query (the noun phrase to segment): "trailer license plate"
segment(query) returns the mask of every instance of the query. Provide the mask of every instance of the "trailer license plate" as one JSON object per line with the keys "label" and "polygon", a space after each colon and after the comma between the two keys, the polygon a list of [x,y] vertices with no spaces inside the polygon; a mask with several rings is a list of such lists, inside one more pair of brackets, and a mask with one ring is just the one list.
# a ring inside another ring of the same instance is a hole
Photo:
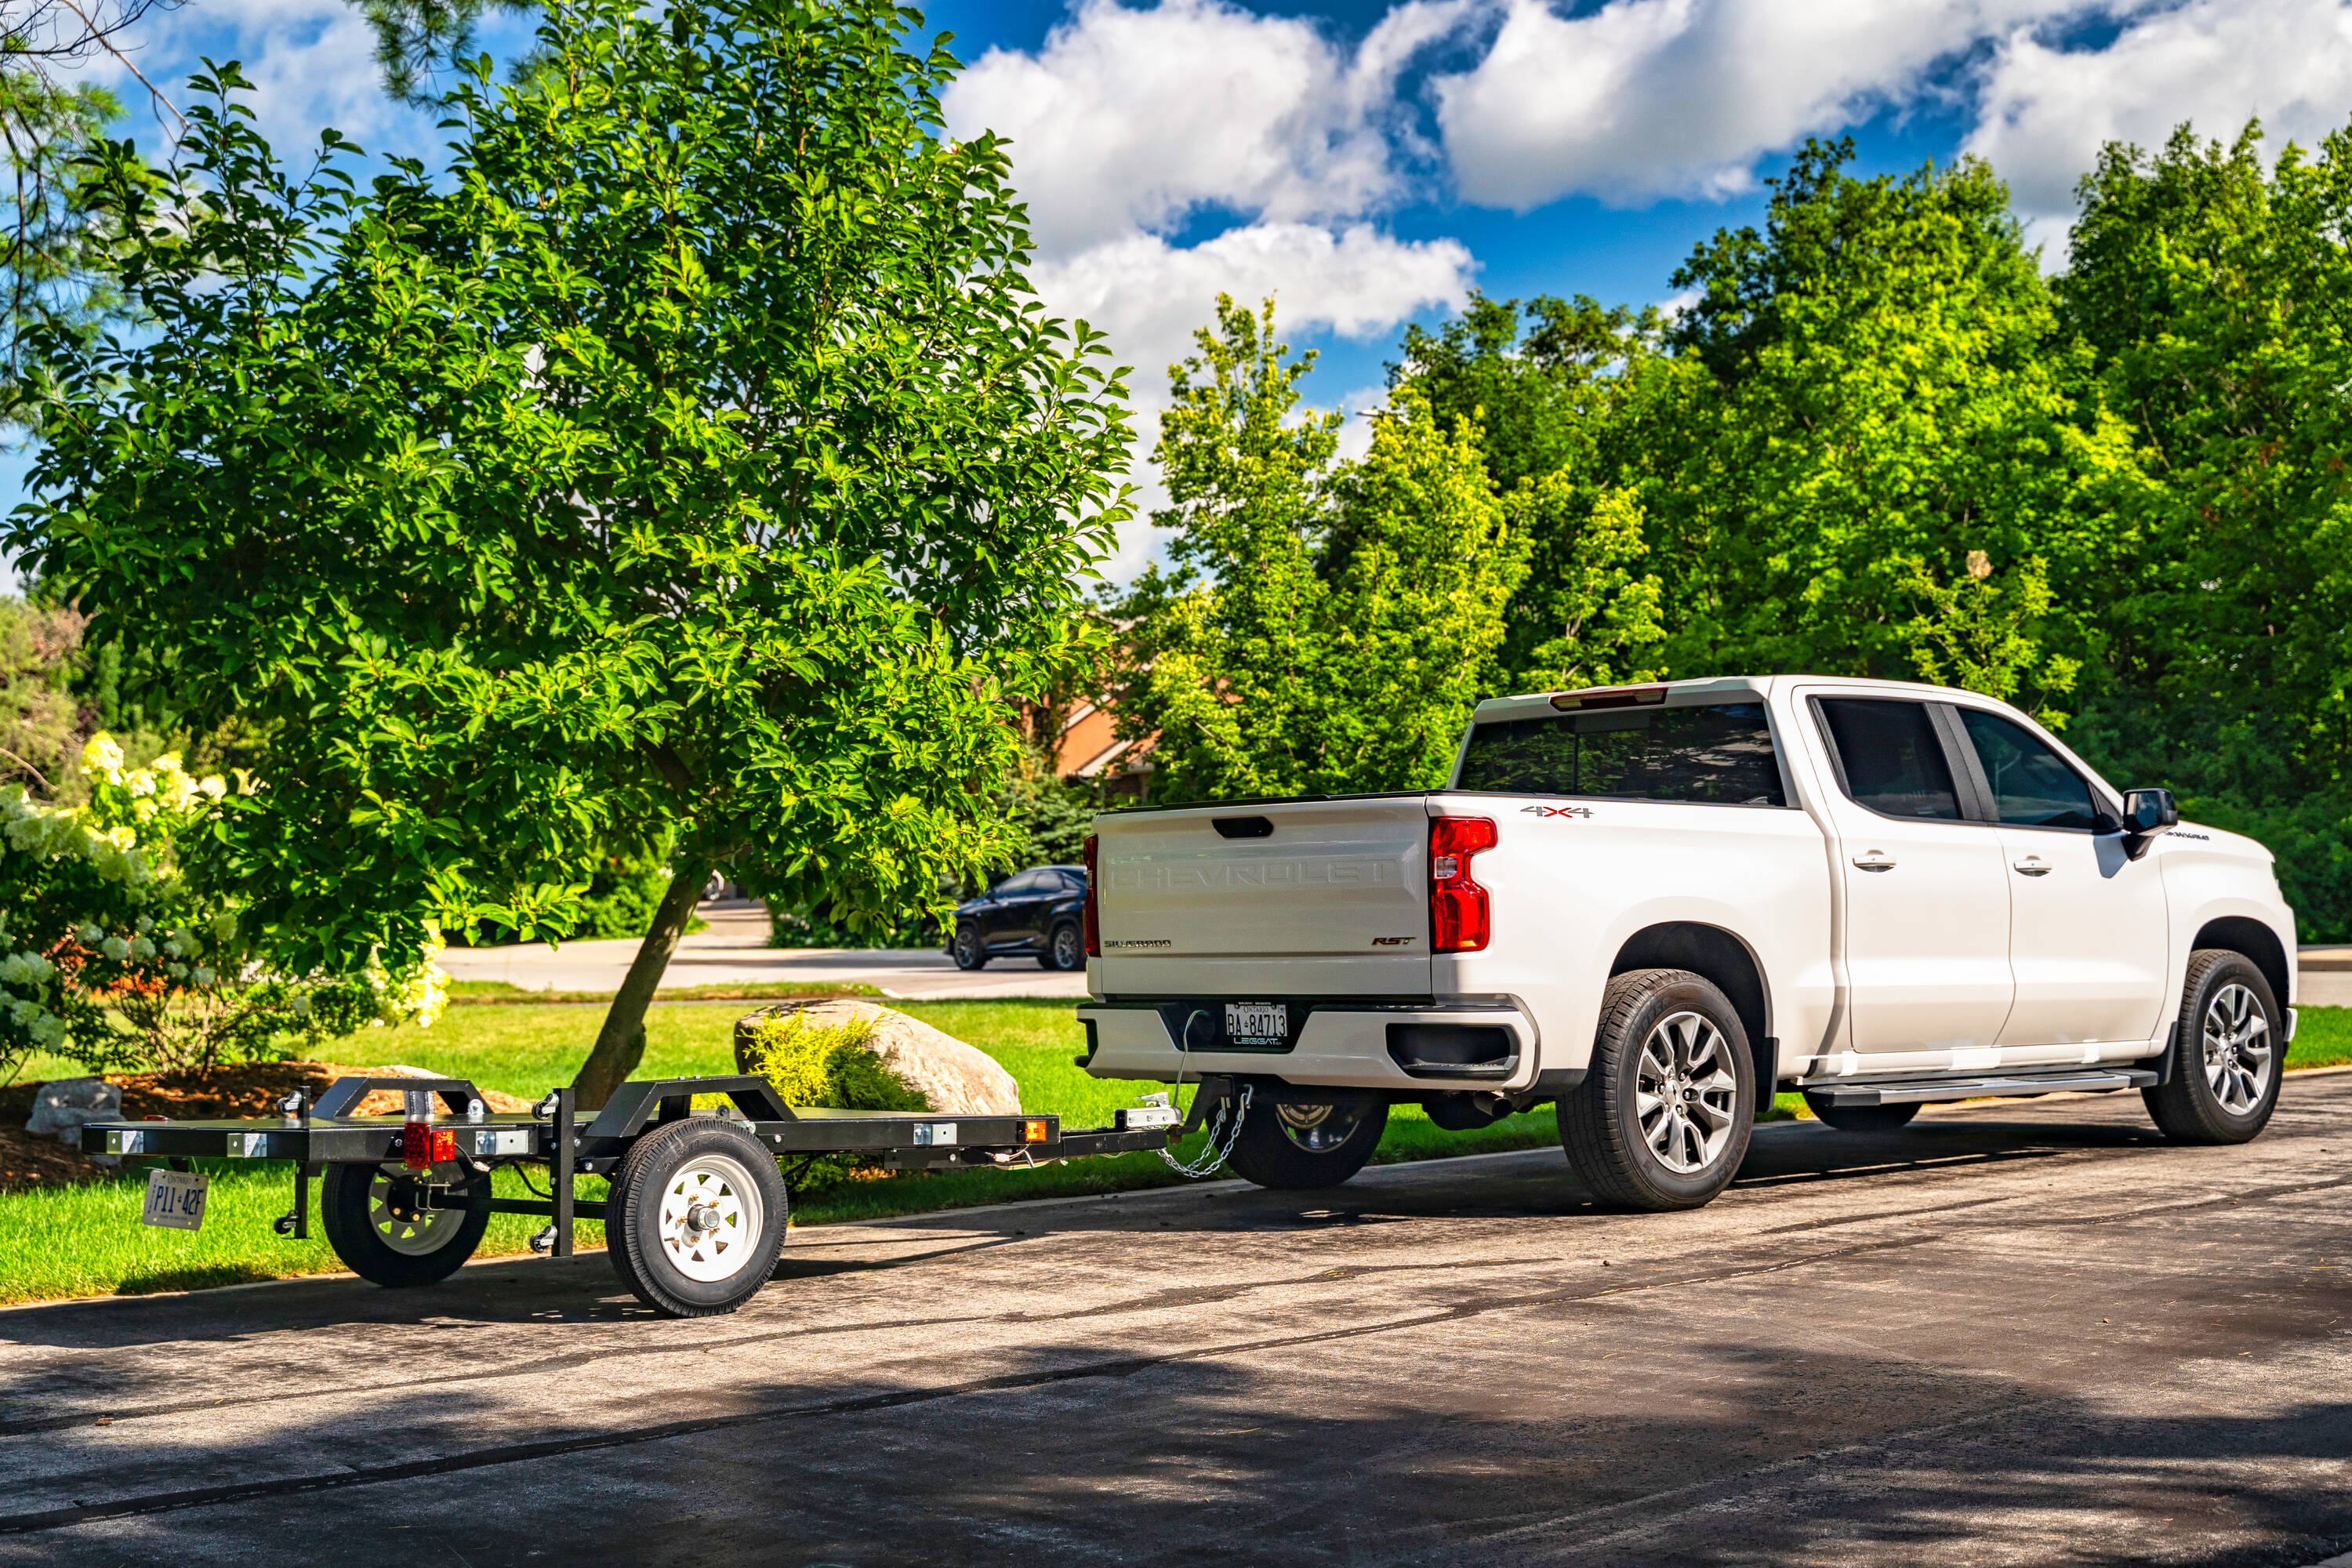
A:
{"label": "trailer license plate", "polygon": [[208,1177],[204,1174],[158,1169],[151,1170],[142,1224],[195,1231],[201,1227],[207,1195]]}
{"label": "trailer license plate", "polygon": [[1264,1003],[1226,1003],[1225,1007],[1225,1032],[1229,1045],[1240,1047],[1280,1046],[1287,1042],[1286,1005]]}

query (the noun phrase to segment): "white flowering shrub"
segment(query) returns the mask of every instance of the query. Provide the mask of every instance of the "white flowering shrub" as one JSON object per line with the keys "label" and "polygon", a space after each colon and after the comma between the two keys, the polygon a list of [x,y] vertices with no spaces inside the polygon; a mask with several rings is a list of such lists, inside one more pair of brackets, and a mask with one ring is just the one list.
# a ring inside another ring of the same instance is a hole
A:
{"label": "white flowering shrub", "polygon": [[177,872],[173,846],[208,829],[211,813],[233,794],[253,792],[252,781],[188,775],[175,754],[131,770],[115,742],[100,734],[84,751],[93,796],[85,807],[56,808],[35,802],[20,785],[0,790],[0,1083],[10,1079],[32,1051],[61,1053],[90,1068],[202,1068],[230,1061],[269,1058],[372,1025],[433,1021],[445,1005],[446,979],[427,950],[395,964],[376,954],[356,973],[278,974],[258,961],[236,908],[201,906]]}

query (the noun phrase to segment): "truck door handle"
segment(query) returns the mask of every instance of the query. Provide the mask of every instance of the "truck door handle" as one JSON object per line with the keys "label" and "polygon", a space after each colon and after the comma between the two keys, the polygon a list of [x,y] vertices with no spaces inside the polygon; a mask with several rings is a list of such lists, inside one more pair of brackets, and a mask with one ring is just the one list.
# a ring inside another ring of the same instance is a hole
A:
{"label": "truck door handle", "polygon": [[1896,860],[1881,849],[1873,849],[1853,858],[1853,864],[1859,868],[1870,871],[1884,871],[1895,868]]}
{"label": "truck door handle", "polygon": [[2014,862],[2014,868],[2021,874],[2031,877],[2040,877],[2049,873],[2053,868],[2037,856],[2028,856]]}

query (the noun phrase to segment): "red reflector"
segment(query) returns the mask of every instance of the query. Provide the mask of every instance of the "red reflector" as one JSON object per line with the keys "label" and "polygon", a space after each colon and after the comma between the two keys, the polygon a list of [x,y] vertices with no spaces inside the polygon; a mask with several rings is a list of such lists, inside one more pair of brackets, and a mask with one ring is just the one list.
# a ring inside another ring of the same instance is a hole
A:
{"label": "red reflector", "polygon": [[1439,817],[1431,819],[1430,848],[1432,950],[1438,952],[1479,951],[1488,946],[1491,931],[1488,892],[1471,878],[1471,860],[1475,854],[1495,847],[1499,837],[1494,821],[1485,818]]}
{"label": "red reflector", "polygon": [[1083,857],[1087,883],[1082,912],[1082,927],[1085,952],[1091,957],[1100,957],[1099,919],[1097,897],[1097,837],[1088,834],[1084,842]]}
{"label": "red reflector", "polygon": [[412,1121],[404,1124],[401,1142],[401,1152],[404,1165],[412,1170],[425,1170],[435,1163],[455,1161],[457,1155],[454,1132],[436,1128],[427,1123]]}

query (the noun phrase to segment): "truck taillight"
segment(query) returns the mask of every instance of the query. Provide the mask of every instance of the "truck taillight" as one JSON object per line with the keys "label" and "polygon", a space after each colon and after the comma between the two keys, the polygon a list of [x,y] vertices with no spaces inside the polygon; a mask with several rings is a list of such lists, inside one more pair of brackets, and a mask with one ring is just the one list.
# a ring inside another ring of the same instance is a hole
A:
{"label": "truck taillight", "polygon": [[1085,838],[1083,858],[1087,881],[1087,888],[1083,903],[1082,924],[1085,952],[1091,957],[1100,957],[1099,919],[1097,893],[1097,863],[1098,843],[1097,836],[1089,835]]}
{"label": "truck taillight", "polygon": [[1495,847],[1498,840],[1497,828],[1490,818],[1435,817],[1430,823],[1430,906],[1433,950],[1439,952],[1480,951],[1487,946],[1491,933],[1488,893],[1471,877],[1471,858],[1479,852]]}

